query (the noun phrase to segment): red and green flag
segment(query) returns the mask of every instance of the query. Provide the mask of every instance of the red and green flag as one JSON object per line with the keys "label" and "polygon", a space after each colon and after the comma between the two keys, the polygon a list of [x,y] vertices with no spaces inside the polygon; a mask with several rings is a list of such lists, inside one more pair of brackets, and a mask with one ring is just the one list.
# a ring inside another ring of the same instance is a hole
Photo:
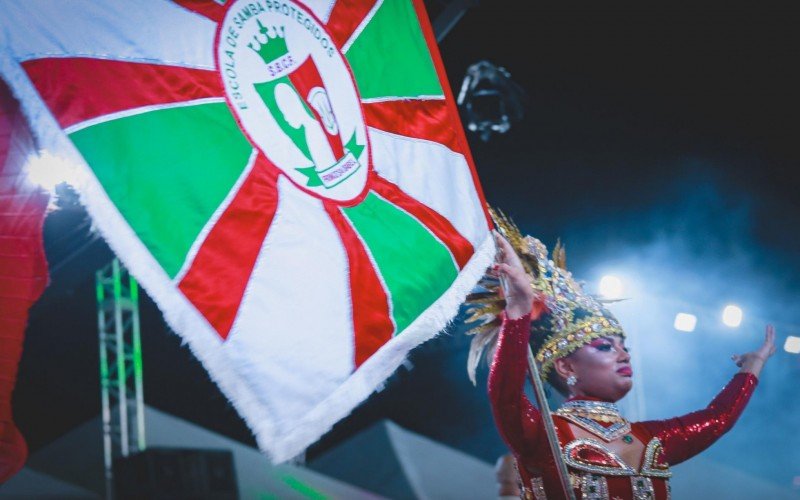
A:
{"label": "red and green flag", "polygon": [[66,4],[41,0],[5,4],[0,26],[0,73],[19,100],[42,149],[60,160],[52,167],[68,171],[98,229],[160,307],[172,328],[183,337],[253,430],[262,449],[277,461],[294,457],[360,403],[401,363],[408,351],[442,329],[491,260],[493,247],[481,192],[422,0],[104,0],[73,0]]}

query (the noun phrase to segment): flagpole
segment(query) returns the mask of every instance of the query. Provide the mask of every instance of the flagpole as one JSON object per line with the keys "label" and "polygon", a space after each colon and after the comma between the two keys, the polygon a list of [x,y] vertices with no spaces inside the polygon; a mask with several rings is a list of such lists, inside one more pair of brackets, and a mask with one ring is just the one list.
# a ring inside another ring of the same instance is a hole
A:
{"label": "flagpole", "polygon": [[[537,365],[529,342],[527,348],[528,371],[534,389],[534,393],[542,420],[550,450],[552,456],[554,461],[564,497],[569,500],[576,500],[574,491],[569,480],[569,475],[561,452],[560,443],[557,436],[551,413]],[[504,277],[500,275],[499,280],[504,294],[507,295],[508,286]]]}
{"label": "flagpole", "polygon": [[569,480],[569,475],[561,452],[559,440],[555,430],[555,426],[553,420],[537,365],[530,344],[527,349],[528,368],[539,410],[541,416],[550,450],[554,460],[562,489],[565,498],[571,500],[576,499],[572,486]]}

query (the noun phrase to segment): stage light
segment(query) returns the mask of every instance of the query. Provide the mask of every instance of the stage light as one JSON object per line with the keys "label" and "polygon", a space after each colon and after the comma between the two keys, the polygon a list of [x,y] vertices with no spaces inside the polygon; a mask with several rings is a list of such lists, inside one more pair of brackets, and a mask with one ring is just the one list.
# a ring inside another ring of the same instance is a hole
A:
{"label": "stage light", "polygon": [[41,187],[51,193],[55,193],[56,186],[63,183],[70,184],[74,184],[71,180],[74,176],[75,167],[71,165],[65,160],[46,151],[42,151],[37,155],[31,155],[28,159],[25,168],[29,181]]}
{"label": "stage light", "polygon": [[697,317],[691,314],[685,313],[678,313],[675,318],[674,323],[674,329],[685,332],[691,332],[695,329],[697,321]]}
{"label": "stage light", "polygon": [[722,315],[722,320],[725,325],[731,327],[737,327],[741,324],[743,317],[743,311],[738,307],[734,305],[729,305],[724,308]]}
{"label": "stage light", "polygon": [[599,292],[602,297],[608,299],[618,299],[622,297],[623,289],[624,289],[622,281],[617,276],[607,275],[602,277],[599,284]]}
{"label": "stage light", "polygon": [[785,342],[784,346],[784,350],[789,353],[796,354],[800,354],[800,337],[794,336],[788,336]]}
{"label": "stage light", "polygon": [[488,141],[492,134],[501,134],[506,132],[510,129],[512,122],[521,120],[527,98],[522,87],[513,81],[510,74],[506,69],[494,65],[486,61],[481,61],[472,65],[468,68],[457,99],[457,103],[464,113],[464,120],[469,131],[477,133],[483,141]]}

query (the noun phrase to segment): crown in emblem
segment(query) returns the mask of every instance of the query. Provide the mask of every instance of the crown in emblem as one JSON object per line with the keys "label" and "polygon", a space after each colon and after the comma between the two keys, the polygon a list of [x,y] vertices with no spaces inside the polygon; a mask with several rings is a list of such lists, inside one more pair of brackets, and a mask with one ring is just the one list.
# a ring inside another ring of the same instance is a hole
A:
{"label": "crown in emblem", "polygon": [[259,33],[253,36],[252,41],[248,43],[248,47],[259,55],[266,64],[268,64],[288,54],[288,49],[286,44],[285,31],[283,26],[278,27],[272,26],[271,29],[263,25],[261,21],[257,20],[259,28]]}

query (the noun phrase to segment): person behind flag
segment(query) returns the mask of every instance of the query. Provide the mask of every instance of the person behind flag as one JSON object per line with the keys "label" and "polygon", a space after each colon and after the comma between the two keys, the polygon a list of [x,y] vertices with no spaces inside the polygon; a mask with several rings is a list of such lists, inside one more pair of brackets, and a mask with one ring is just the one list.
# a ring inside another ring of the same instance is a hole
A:
{"label": "person behind flag", "polygon": [[497,428],[516,459],[523,490],[522,499],[562,498],[555,462],[550,453],[541,415],[524,394],[529,342],[537,360],[540,375],[569,399],[552,415],[576,499],[669,499],[670,466],[683,462],[706,449],[734,425],[754,391],[762,367],[775,351],[773,326],[767,326],[765,340],[755,352],[732,356],[740,370],[706,408],[680,417],[658,421],[629,422],[620,413],[615,403],[632,389],[631,357],[625,345],[625,334],[618,322],[595,297],[589,296],[564,268],[564,249],[558,244],[550,260],[544,244],[529,236],[523,237],[514,224],[503,216],[495,219],[508,240],[497,234],[498,255],[495,266],[482,283],[484,289],[467,300],[473,316],[483,321],[476,329],[468,369],[474,382],[474,370],[483,350],[494,350],[487,387]]}
{"label": "person behind flag", "polygon": [[504,454],[497,459],[495,466],[495,474],[498,487],[498,500],[508,500],[520,497],[521,489],[514,459],[511,454]]}

